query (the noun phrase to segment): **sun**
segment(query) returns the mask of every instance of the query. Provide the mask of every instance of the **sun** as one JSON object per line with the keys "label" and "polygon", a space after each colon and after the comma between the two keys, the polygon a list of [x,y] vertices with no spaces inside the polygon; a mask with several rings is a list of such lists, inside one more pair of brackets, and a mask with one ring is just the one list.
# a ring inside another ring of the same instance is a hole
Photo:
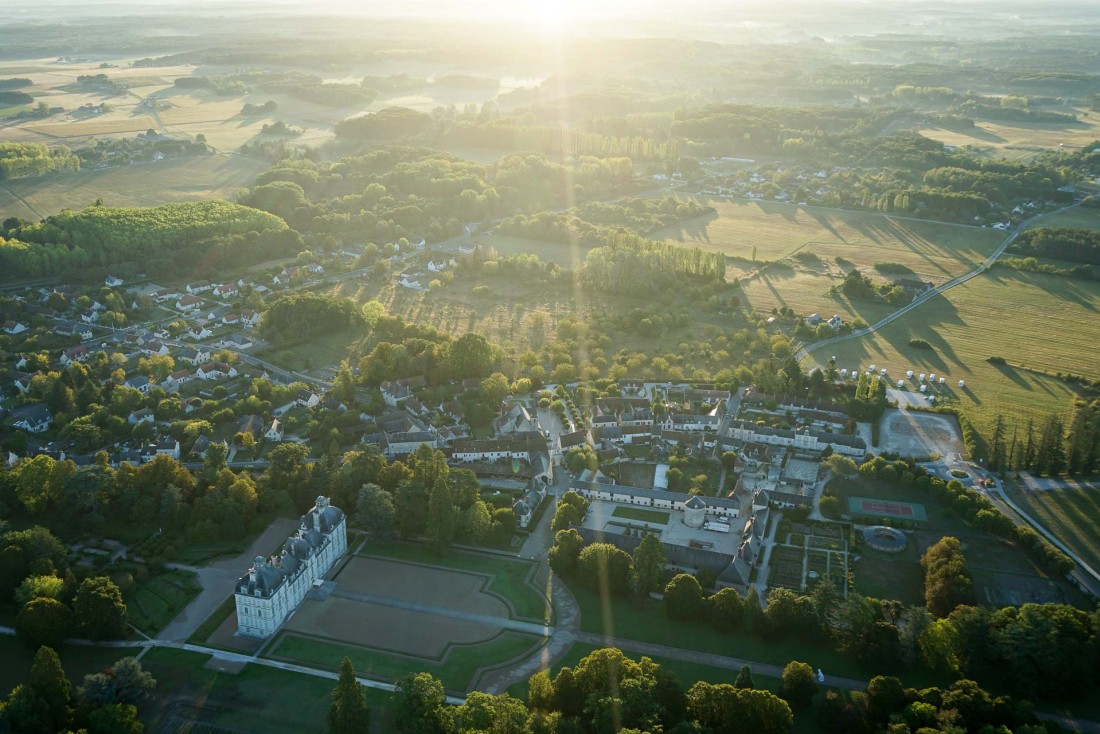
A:
{"label": "sun", "polygon": [[569,27],[577,21],[582,13],[583,3],[579,0],[518,0],[512,7],[521,20],[526,20],[533,28],[553,32],[559,31]]}

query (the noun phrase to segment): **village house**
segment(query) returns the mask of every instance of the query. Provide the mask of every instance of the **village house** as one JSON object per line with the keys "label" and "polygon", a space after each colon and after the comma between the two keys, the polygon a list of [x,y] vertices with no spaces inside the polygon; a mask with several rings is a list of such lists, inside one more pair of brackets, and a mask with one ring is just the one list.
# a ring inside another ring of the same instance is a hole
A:
{"label": "village house", "polygon": [[9,320],[4,323],[3,328],[4,333],[11,335],[16,335],[27,331],[28,327],[22,323],[10,320]]}
{"label": "village house", "polygon": [[383,382],[380,387],[381,392],[384,402],[391,407],[397,407],[398,403],[411,397],[414,391],[422,388],[426,386],[426,380],[422,375],[394,381]]}
{"label": "village house", "polygon": [[143,394],[147,394],[151,386],[149,378],[144,375],[137,375],[127,379],[123,384],[127,387],[137,390]]}
{"label": "village house", "polygon": [[389,434],[386,435],[386,457],[391,458],[406,456],[415,452],[421,445],[425,444],[433,448],[438,448],[437,437],[429,431],[413,431]]}
{"label": "village house", "polygon": [[52,416],[47,406],[40,403],[19,408],[13,411],[13,425],[29,433],[42,433],[48,430],[52,424]]}
{"label": "village house", "polygon": [[64,351],[60,359],[62,365],[66,367],[70,366],[74,362],[85,362],[91,355],[90,349],[86,346],[76,346]]}
{"label": "village house", "polygon": [[108,275],[105,279],[105,285],[108,287],[118,287],[124,284],[123,279],[117,277],[112,275]]}
{"label": "village house", "polygon": [[745,421],[733,421],[730,426],[730,433],[733,438],[745,441],[782,446],[792,446],[799,450],[819,452],[830,446],[834,452],[861,459],[866,453],[866,445],[863,439],[857,436],[822,431],[815,428],[807,428],[798,430],[774,428]]}
{"label": "village house", "polygon": [[205,380],[212,380],[237,377],[238,373],[234,367],[222,362],[209,362],[200,366],[196,371],[196,377]]}
{"label": "village house", "polygon": [[185,287],[186,293],[193,295],[199,293],[208,291],[213,289],[213,284],[207,281],[198,281],[200,282],[190,283]]}
{"label": "village house", "polygon": [[278,442],[282,442],[284,435],[284,425],[276,418],[274,418],[269,426],[264,430],[264,438],[269,441]]}
{"label": "village house", "polygon": [[177,355],[178,361],[185,362],[192,366],[196,366],[207,363],[211,360],[211,353],[208,348],[201,346],[182,348]]}
{"label": "village house", "polygon": [[171,373],[164,381],[165,386],[172,389],[176,389],[192,379],[192,374],[189,370],[183,369]]}
{"label": "village house", "polygon": [[214,289],[214,293],[215,297],[224,298],[236,295],[239,292],[237,287],[233,282],[216,286]]}
{"label": "village house", "polygon": [[155,455],[159,455],[167,456],[176,460],[180,460],[180,446],[179,441],[169,436],[161,438],[157,443],[155,450]]}
{"label": "village house", "polygon": [[143,408],[136,411],[132,411],[129,415],[127,420],[130,425],[137,425],[141,423],[152,423],[155,419],[153,411],[148,408]]}
{"label": "village house", "polygon": [[176,303],[176,310],[186,313],[193,311],[201,305],[202,301],[200,297],[193,295],[187,295],[180,298]]}
{"label": "village house", "polygon": [[295,401],[300,407],[309,408],[313,408],[320,404],[321,400],[320,396],[310,390],[302,389],[298,393]]}
{"label": "village house", "polygon": [[234,332],[234,333],[221,339],[218,343],[222,347],[230,349],[241,350],[247,349],[253,346],[253,340],[242,332]]}
{"label": "village house", "polygon": [[207,328],[204,325],[199,324],[195,325],[191,325],[185,335],[188,338],[196,340],[208,338],[212,335],[212,331]]}

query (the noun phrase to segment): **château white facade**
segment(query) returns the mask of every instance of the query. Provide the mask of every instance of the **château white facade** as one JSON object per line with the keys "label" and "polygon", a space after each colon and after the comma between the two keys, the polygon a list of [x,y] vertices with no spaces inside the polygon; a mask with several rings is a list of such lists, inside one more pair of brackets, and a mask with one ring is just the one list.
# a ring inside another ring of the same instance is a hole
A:
{"label": "ch\u00e2teau white facade", "polygon": [[269,637],[305,597],[316,581],[321,579],[347,550],[346,519],[343,511],[329,504],[328,498],[319,495],[313,508],[301,518],[299,530],[287,540],[281,553],[265,559],[261,556],[257,557],[248,572],[237,583],[235,597],[238,622],[238,635],[261,638]]}

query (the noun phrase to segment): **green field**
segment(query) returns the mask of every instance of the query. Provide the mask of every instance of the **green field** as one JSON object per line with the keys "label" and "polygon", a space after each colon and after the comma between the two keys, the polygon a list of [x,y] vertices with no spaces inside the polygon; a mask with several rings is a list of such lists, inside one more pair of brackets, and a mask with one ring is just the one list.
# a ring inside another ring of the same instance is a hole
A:
{"label": "green field", "polygon": [[236,191],[251,184],[256,174],[266,167],[266,163],[245,158],[212,155],[167,160],[101,170],[87,169],[75,174],[5,181],[0,189],[0,217],[18,216],[30,219],[40,219],[68,208],[81,208],[101,197],[109,206],[153,206],[161,204],[209,199],[230,199]]}
{"label": "green field", "polygon": [[428,672],[440,679],[448,690],[465,691],[476,683],[475,675],[480,669],[497,665],[533,652],[535,648],[543,644],[543,639],[511,631],[505,631],[487,642],[470,645],[455,645],[448,648],[441,660],[431,660],[352,645],[344,642],[331,642],[289,633],[281,635],[266,654],[269,657],[289,660],[335,670],[345,656],[350,658],[358,674],[388,681],[392,681],[414,672]]}
{"label": "green field", "polygon": [[875,213],[842,211],[777,203],[705,199],[718,213],[685,221],[654,233],[654,238],[721,252],[736,258],[751,259],[755,247],[757,261],[780,260],[799,253],[813,253],[826,262],[841,257],[862,268],[869,268],[880,262],[900,263],[926,279],[941,282],[973,269],[992,252],[1003,237],[1000,233],[980,228],[891,217]]}
{"label": "green field", "polygon": [[[142,707],[142,718],[149,732],[222,732],[321,731],[331,704],[331,694],[336,681],[255,665],[248,665],[237,674],[221,672],[204,667],[210,657],[204,654],[170,649],[153,649],[140,662],[156,677],[158,694],[151,703]],[[366,694],[371,711],[372,732],[392,731],[391,693],[368,687]]]}
{"label": "green field", "polygon": [[1100,208],[1092,207],[1078,206],[1042,219],[1029,226],[1029,229],[1043,227],[1070,227],[1088,229],[1100,229]]}
{"label": "green field", "polygon": [[[932,299],[874,334],[828,346],[809,355],[804,366],[823,365],[834,354],[841,365],[864,365],[871,363],[888,368],[891,375],[911,370],[947,376],[947,390],[941,391],[941,403],[957,404],[986,436],[998,414],[1024,427],[1029,417],[1041,422],[1051,411],[1068,411],[1074,390],[1052,374],[1058,371],[1082,375],[1090,379],[1100,378],[1100,364],[1094,358],[1095,345],[1100,342],[1100,320],[1095,316],[1100,304],[1100,283],[996,268]],[[933,349],[910,348],[910,339],[925,339]],[[1008,365],[992,365],[985,360],[996,355],[1006,358]],[[965,389],[954,387],[960,378],[966,381]]]}
{"label": "green field", "polygon": [[493,577],[488,589],[506,598],[520,617],[542,621],[549,621],[550,609],[548,599],[527,581],[534,567],[530,562],[483,554],[477,554],[455,551],[442,555],[436,553],[426,546],[403,543],[372,544],[365,546],[361,555],[384,557],[436,566],[492,575]]}
{"label": "green field", "polygon": [[172,570],[153,577],[138,587],[127,601],[128,620],[145,634],[152,636],[158,632],[181,611],[200,590],[193,573],[185,571]]}
{"label": "green field", "polygon": [[1065,110],[1060,107],[1058,111],[1075,112],[1080,116],[1076,123],[1037,123],[978,121],[972,129],[923,128],[918,131],[922,136],[955,146],[973,146],[980,149],[987,148],[999,153],[1003,152],[1010,157],[1019,158],[1022,153],[1039,153],[1046,149],[1057,148],[1063,145],[1068,148],[1084,146],[1100,137],[1100,131],[1096,117],[1083,110]]}
{"label": "green field", "polygon": [[612,516],[633,520],[663,525],[668,524],[670,513],[666,512],[641,508],[619,506],[614,509]]}
{"label": "green field", "polygon": [[1094,569],[1100,569],[1100,546],[1096,543],[1100,536],[1100,484],[1080,483],[1075,486],[1039,491],[1027,489],[1021,482],[1005,482],[1007,495],[1030,516],[1045,527]]}
{"label": "green field", "polygon": [[816,272],[800,265],[796,268],[785,263],[774,266],[741,282],[746,307],[757,312],[769,312],[774,308],[791,307],[796,313],[806,315],[819,312],[825,319],[837,314],[848,323],[858,317],[869,323],[874,323],[893,312],[896,308],[886,303],[849,299],[842,295],[830,295],[829,289],[841,283],[840,277],[823,272]]}

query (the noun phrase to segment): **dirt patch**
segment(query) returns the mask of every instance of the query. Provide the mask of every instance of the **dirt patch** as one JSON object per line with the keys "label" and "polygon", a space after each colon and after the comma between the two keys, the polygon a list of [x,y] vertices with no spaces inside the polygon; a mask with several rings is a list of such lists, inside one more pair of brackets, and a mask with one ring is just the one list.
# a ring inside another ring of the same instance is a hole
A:
{"label": "dirt patch", "polygon": [[384,596],[442,608],[462,611],[476,614],[506,618],[510,616],[506,603],[482,591],[491,579],[487,576],[473,573],[419,565],[370,557],[353,557],[335,579],[340,591]]}
{"label": "dirt patch", "polygon": [[934,452],[946,457],[953,454],[960,454],[964,452],[960,429],[955,416],[911,411],[889,410],[883,416],[879,450],[887,452],[894,452],[904,456],[927,456]]}

